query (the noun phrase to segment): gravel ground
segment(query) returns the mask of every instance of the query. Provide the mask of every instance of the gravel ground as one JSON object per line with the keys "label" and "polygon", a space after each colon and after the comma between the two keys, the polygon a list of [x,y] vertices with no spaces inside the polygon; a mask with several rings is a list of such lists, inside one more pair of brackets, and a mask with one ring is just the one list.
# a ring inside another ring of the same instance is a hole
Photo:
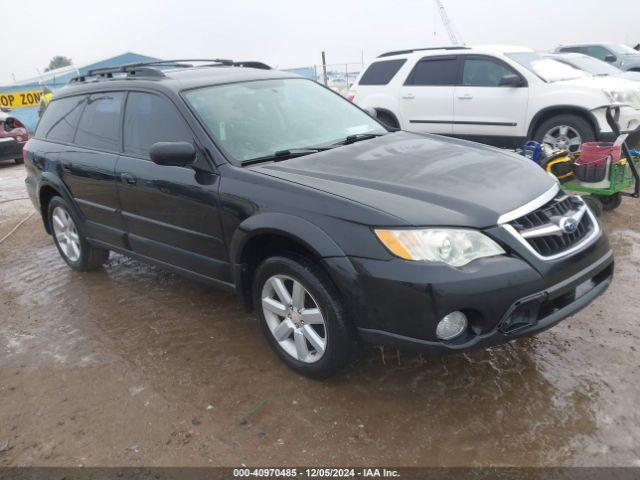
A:
{"label": "gravel ground", "polygon": [[[639,334],[640,200],[626,199],[618,210],[604,215],[604,224],[616,253],[616,276],[610,289],[586,309],[543,334],[489,350],[428,360],[391,351],[366,350],[343,374],[322,383],[296,376],[277,359],[261,336],[254,318],[242,311],[234,296],[115,254],[103,270],[83,274],[72,271],[62,261],[36,214],[0,245],[0,466],[246,465],[339,465],[440,466],[640,465],[640,355]],[[0,163],[0,239],[34,210],[24,193],[24,167]]]}

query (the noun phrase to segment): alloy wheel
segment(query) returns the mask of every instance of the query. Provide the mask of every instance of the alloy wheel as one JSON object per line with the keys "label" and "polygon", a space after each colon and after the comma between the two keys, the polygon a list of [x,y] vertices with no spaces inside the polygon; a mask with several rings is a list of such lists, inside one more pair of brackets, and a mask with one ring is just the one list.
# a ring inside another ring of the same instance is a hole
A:
{"label": "alloy wheel", "polygon": [[315,363],[322,357],[326,349],[327,339],[327,333],[325,320],[317,303],[310,293],[300,282],[286,275],[276,275],[269,278],[264,284],[261,295],[263,312],[268,328],[282,349],[289,355],[300,362],[309,363]]}
{"label": "alloy wheel", "polygon": [[80,259],[81,253],[81,248],[79,236],[76,225],[66,209],[57,205],[52,212],[52,222],[54,234],[59,247],[63,255],[71,262],[76,262]]}
{"label": "alloy wheel", "polygon": [[542,142],[551,146],[556,149],[564,150],[568,150],[571,152],[576,152],[580,147],[582,140],[580,133],[574,128],[568,125],[557,125],[546,132],[543,137]]}

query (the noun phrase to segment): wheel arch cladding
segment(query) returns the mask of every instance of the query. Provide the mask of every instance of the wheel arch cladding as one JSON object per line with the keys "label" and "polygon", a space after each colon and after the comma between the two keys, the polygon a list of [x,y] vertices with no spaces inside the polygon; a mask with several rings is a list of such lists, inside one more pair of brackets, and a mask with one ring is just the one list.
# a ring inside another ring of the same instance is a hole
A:
{"label": "wheel arch cladding", "polygon": [[49,224],[48,213],[48,207],[50,202],[53,197],[58,196],[62,196],[60,192],[55,188],[48,184],[46,184],[40,187],[38,198],[39,198],[40,211],[46,232],[49,234],[52,234],[51,225]]}
{"label": "wheel arch cladding", "polygon": [[246,219],[236,230],[231,240],[229,250],[230,258],[233,268],[234,281],[238,295],[244,305],[250,311],[252,307],[251,290],[253,272],[258,263],[263,259],[274,254],[289,252],[316,259],[331,257],[343,257],[345,252],[321,229],[305,219],[291,215],[276,213],[265,213]]}
{"label": "wheel arch cladding", "polygon": [[536,113],[529,126],[527,138],[533,138],[537,130],[543,122],[555,116],[567,114],[579,116],[588,122],[591,126],[595,134],[597,134],[599,130],[597,119],[595,117],[592,112],[584,108],[572,105],[559,105],[545,108]]}

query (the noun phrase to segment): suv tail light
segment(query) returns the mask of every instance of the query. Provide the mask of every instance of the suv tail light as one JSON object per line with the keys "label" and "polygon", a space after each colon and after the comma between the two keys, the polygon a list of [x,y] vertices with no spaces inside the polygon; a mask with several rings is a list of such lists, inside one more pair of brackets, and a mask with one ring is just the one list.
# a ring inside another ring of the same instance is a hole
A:
{"label": "suv tail light", "polygon": [[24,161],[26,161],[28,156],[29,151],[28,150],[30,141],[27,141],[24,145],[22,151],[22,156]]}
{"label": "suv tail light", "polygon": [[15,128],[25,128],[25,126],[21,121],[14,117],[13,120],[14,129]]}

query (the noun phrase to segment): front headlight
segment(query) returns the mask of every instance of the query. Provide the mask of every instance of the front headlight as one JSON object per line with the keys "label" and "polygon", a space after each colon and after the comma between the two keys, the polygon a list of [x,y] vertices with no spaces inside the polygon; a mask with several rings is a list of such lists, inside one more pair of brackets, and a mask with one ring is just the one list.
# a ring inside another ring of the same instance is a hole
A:
{"label": "front headlight", "polygon": [[611,103],[616,104],[628,105],[636,109],[640,109],[640,92],[633,90],[629,90],[617,91],[613,90],[603,89],[602,91]]}
{"label": "front headlight", "polygon": [[427,229],[411,229],[399,230],[375,229],[375,233],[382,243],[395,255],[405,260],[443,262],[456,267],[465,265],[476,259],[504,254],[505,252],[498,244],[479,231],[468,229],[435,228]]}

